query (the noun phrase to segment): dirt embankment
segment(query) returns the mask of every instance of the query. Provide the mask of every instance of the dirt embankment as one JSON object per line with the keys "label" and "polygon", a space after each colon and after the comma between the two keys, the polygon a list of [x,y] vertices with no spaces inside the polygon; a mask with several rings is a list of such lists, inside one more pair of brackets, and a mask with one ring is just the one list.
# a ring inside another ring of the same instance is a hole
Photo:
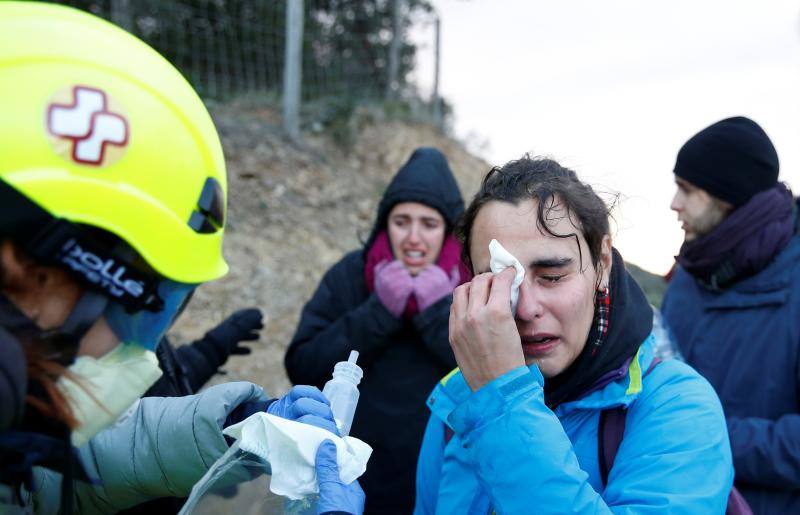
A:
{"label": "dirt embankment", "polygon": [[225,241],[225,255],[232,271],[224,278],[201,287],[172,332],[174,343],[186,342],[199,337],[233,311],[244,307],[259,306],[265,314],[265,327],[250,356],[232,358],[224,368],[226,376],[218,376],[218,381],[246,380],[261,384],[270,395],[278,396],[290,386],[283,367],[283,356],[296,327],[302,307],[312,294],[325,271],[348,251],[360,247],[360,238],[365,238],[372,224],[379,199],[390,179],[416,147],[434,146],[446,154],[466,200],[474,193],[489,165],[468,153],[460,144],[426,125],[384,120],[368,113],[359,114],[352,150],[345,151],[325,134],[307,136],[303,145],[291,145],[280,135],[278,114],[274,110],[241,102],[212,108],[212,115],[221,135],[228,166],[229,188],[229,221]]}

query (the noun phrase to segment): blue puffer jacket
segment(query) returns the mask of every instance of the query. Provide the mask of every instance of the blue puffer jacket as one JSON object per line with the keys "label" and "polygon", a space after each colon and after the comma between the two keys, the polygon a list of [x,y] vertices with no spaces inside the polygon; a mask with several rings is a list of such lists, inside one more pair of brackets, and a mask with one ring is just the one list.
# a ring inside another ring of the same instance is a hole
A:
{"label": "blue puffer jacket", "polygon": [[687,362],[709,381],[716,390],[726,413],[736,474],[736,485],[757,514],[800,513],[800,381],[798,377],[800,362],[800,236],[795,236],[770,265],[754,276],[736,283],[728,290],[718,293],[706,290],[684,270],[678,268],[669,286],[662,308],[662,313]]}
{"label": "blue puffer jacket", "polygon": [[[418,465],[416,513],[466,514],[511,513],[672,513],[723,514],[733,479],[730,450],[721,406],[710,385],[685,364],[672,360],[660,363],[642,378],[653,359],[654,339],[651,335],[640,348],[626,376],[576,401],[562,404],[553,413],[543,404],[543,378],[536,366],[515,368],[473,394],[459,371],[446,378],[437,386],[427,402],[433,414],[429,420]],[[600,410],[620,405],[628,406],[626,429],[605,489],[602,485],[598,460],[598,426]],[[445,423],[455,432],[451,440],[445,443]]]}

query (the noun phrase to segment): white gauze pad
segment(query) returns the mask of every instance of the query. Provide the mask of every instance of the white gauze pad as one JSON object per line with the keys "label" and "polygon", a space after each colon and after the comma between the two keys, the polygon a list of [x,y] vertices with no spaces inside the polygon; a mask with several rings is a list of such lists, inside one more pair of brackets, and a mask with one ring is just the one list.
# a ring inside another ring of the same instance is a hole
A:
{"label": "white gauze pad", "polygon": [[512,267],[517,271],[511,286],[511,309],[513,314],[516,315],[517,306],[519,294],[519,288],[524,278],[525,270],[521,263],[500,244],[496,239],[492,239],[489,245],[490,259],[490,268],[493,273],[499,273],[507,268]]}

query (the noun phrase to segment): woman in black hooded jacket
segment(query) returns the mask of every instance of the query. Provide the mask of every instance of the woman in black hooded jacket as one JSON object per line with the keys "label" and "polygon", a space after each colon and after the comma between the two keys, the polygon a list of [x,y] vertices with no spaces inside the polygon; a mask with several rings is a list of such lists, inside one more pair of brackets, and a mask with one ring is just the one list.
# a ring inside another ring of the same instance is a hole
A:
{"label": "woman in black hooded jacket", "polygon": [[368,442],[374,450],[366,472],[360,481],[367,495],[366,513],[411,513],[414,505],[414,485],[416,461],[427,419],[425,400],[435,382],[457,366],[448,339],[448,322],[453,288],[469,279],[469,273],[460,260],[460,246],[452,235],[453,226],[463,211],[463,200],[445,157],[436,149],[421,148],[416,150],[392,180],[379,205],[376,222],[363,249],[348,253],[326,273],[314,295],[304,308],[298,328],[286,354],[285,365],[292,382],[322,386],[330,377],[335,363],[346,360],[351,349],[360,351],[359,364],[364,370],[360,399],[350,434]]}

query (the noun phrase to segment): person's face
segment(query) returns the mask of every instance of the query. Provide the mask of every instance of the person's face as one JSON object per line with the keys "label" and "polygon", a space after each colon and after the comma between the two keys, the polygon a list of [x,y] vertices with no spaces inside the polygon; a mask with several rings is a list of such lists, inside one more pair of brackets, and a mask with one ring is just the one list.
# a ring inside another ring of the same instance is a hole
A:
{"label": "person's face", "polygon": [[441,214],[435,209],[417,202],[403,202],[394,206],[388,215],[388,234],[394,256],[404,264],[411,274],[415,275],[428,266],[436,262],[442,247],[445,235],[445,222]]}
{"label": "person's face", "polygon": [[[62,268],[39,265],[21,256],[12,244],[8,241],[0,243],[0,269],[3,275],[2,280],[3,292],[15,305],[22,312],[40,328],[44,330],[55,329],[63,325],[82,293],[82,288]],[[81,340],[77,355],[100,357],[115,348],[120,342],[103,317],[94,323]]]}
{"label": "person's face", "polygon": [[594,315],[595,291],[607,285],[611,266],[611,238],[607,235],[603,239],[599,273],[592,264],[589,248],[581,231],[575,227],[564,209],[553,209],[547,217],[553,233],[562,235],[576,233],[578,242],[575,237],[558,238],[541,231],[537,225],[537,200],[529,199],[516,205],[495,201],[487,203],[477,214],[471,232],[470,256],[476,273],[489,271],[489,242],[496,238],[526,269],[524,280],[520,287],[516,323],[521,338],[526,364],[536,363],[545,378],[557,376],[572,364],[584,348]]}
{"label": "person's face", "polygon": [[704,190],[676,176],[677,190],[672,200],[670,208],[676,212],[685,234],[685,241],[689,242],[710,232],[724,219],[731,210],[732,206],[713,197]]}

